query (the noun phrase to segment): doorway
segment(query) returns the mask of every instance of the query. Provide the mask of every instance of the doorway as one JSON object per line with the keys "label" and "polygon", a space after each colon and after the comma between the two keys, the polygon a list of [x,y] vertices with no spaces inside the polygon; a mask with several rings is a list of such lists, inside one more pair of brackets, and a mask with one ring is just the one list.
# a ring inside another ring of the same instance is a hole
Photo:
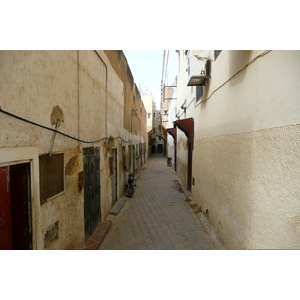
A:
{"label": "doorway", "polygon": [[162,144],[158,144],[157,147],[157,153],[162,154],[163,152],[163,145]]}
{"label": "doorway", "polygon": [[137,169],[136,168],[136,149],[134,144],[132,147],[132,159],[133,165],[132,163],[133,167],[133,170]]}
{"label": "doorway", "polygon": [[118,179],[117,181],[118,176],[117,167],[117,149],[112,149],[112,205],[114,205],[116,203],[117,199],[117,187]]}
{"label": "doorway", "polygon": [[84,180],[84,212],[85,234],[85,240],[87,241],[92,234],[101,219],[100,191],[100,153],[99,148],[84,148],[83,151]]}
{"label": "doorway", "polygon": [[188,164],[187,181],[187,190],[190,191],[191,191],[192,187],[192,164],[193,148],[193,141],[188,140]]}
{"label": "doorway", "polygon": [[1,196],[0,201],[0,250],[28,250],[32,249],[32,230],[31,195],[30,162],[2,167],[0,167],[0,192]]}
{"label": "doorway", "polygon": [[152,154],[155,154],[156,152],[156,145],[152,145]]}

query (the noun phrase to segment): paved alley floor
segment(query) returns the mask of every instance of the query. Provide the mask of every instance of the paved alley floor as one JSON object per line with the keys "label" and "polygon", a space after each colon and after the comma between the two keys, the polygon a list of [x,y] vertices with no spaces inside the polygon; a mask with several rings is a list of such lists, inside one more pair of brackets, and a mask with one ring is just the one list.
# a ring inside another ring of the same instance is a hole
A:
{"label": "paved alley floor", "polygon": [[118,215],[110,215],[106,218],[112,221],[112,225],[110,230],[98,250],[179,250],[224,249],[224,247],[216,235],[210,227],[209,223],[201,213],[195,214],[186,200],[186,196],[178,186],[175,181],[178,179],[173,169],[167,166],[165,157],[158,156],[150,158],[141,172],[139,172],[134,194],[132,198],[128,198],[124,206]]}

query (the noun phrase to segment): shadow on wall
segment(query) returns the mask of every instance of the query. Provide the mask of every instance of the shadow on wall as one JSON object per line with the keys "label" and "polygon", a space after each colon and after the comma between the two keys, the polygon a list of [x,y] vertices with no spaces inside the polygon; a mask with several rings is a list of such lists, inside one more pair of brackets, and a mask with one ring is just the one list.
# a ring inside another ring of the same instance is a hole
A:
{"label": "shadow on wall", "polygon": [[[228,78],[229,78],[237,72],[247,64],[251,59],[252,50],[235,50],[229,52],[229,61],[228,59],[229,67],[229,74]],[[233,78],[229,83],[231,87],[243,81],[245,75],[247,70],[247,67],[246,69],[242,71],[239,75]]]}

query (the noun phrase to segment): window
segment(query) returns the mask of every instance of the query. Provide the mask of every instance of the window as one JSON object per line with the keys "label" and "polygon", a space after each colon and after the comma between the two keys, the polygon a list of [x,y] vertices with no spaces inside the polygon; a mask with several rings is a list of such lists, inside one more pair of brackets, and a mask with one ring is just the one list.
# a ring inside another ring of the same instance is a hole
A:
{"label": "window", "polygon": [[222,51],[223,50],[214,50],[214,60],[216,60]]}
{"label": "window", "polygon": [[152,118],[151,117],[151,113],[148,113],[148,119]]}
{"label": "window", "polygon": [[202,97],[203,95],[203,86],[196,86],[196,103],[198,103]]}
{"label": "window", "polygon": [[51,157],[50,158],[48,154],[39,156],[39,161],[40,183],[40,204],[47,202],[47,200],[64,191],[64,154],[56,154],[51,156]]}

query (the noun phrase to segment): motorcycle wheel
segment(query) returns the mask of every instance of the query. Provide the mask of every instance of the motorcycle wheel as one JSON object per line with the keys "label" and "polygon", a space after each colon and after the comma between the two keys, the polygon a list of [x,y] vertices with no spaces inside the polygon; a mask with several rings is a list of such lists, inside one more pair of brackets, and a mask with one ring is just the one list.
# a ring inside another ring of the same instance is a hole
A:
{"label": "motorcycle wheel", "polygon": [[128,197],[132,197],[132,196],[134,192],[134,186],[132,185],[128,185],[126,188],[125,192],[125,196]]}

